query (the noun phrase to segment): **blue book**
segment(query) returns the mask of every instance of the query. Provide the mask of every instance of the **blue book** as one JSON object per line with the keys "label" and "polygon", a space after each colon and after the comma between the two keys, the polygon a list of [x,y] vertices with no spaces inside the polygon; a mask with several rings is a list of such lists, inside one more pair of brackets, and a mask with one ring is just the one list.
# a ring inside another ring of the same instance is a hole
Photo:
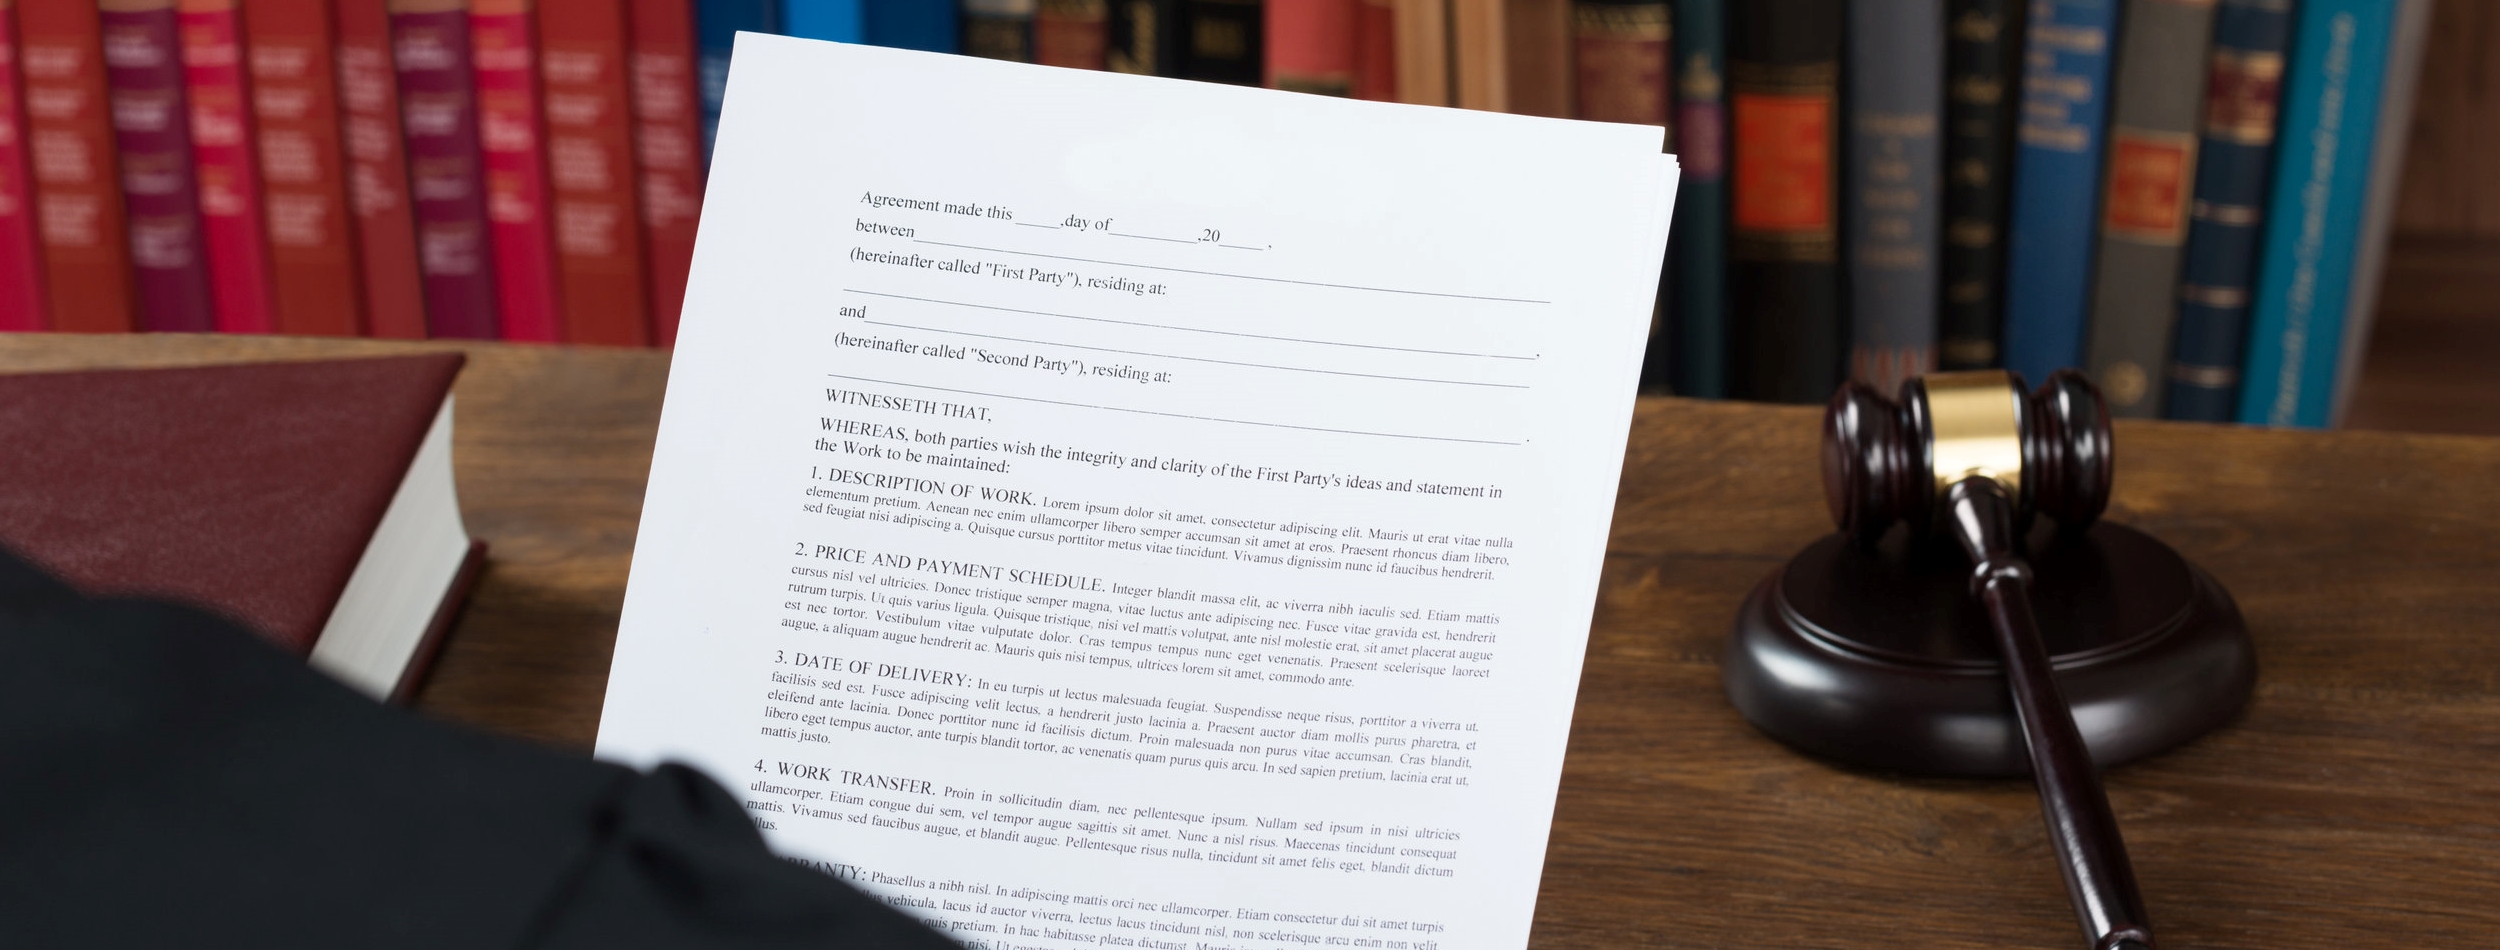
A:
{"label": "blue book", "polygon": [[865,42],[873,45],[948,53],[958,52],[959,46],[956,4],[950,0],[859,0]]}
{"label": "blue book", "polygon": [[2362,347],[2395,187],[2430,0],[2307,0],[2297,14],[2269,207],[2238,413],[2241,423],[2322,427],[2332,424]]}
{"label": "blue book", "polygon": [[780,33],[794,37],[850,43],[864,42],[863,0],[782,0],[780,15]]}
{"label": "blue book", "polygon": [[1675,361],[1670,388],[1682,395],[1716,399],[1728,395],[1727,277],[1728,255],[1727,129],[1726,125],[1724,0],[1674,0],[1671,22],[1673,83],[1676,105],[1674,139],[1682,176],[1674,210],[1671,324],[1676,332],[1669,345]]}
{"label": "blue book", "polygon": [[1943,0],[1851,0],[1849,12],[1848,100],[1844,184],[1847,230],[1843,256],[1849,295],[1852,378],[1886,393],[1935,367],[1938,319],[1938,271],[1943,109],[1945,101],[1945,17]]}
{"label": "blue book", "polygon": [[2080,365],[2088,310],[2113,50],[2119,0],[2035,0],[2030,9],[2010,215],[2003,352],[2006,366],[2036,385],[2055,369]]}
{"label": "blue book", "polygon": [[701,143],[703,159],[707,168],[716,136],[735,34],[740,31],[772,33],[778,29],[776,0],[696,0],[695,8]]}
{"label": "blue book", "polygon": [[2265,191],[2274,147],[2291,25],[2290,7],[2281,0],[2223,0],[2216,9],[2196,179],[2177,302],[2177,320],[2165,385],[2164,414],[2171,419],[2222,422],[2235,418],[2244,343],[2265,209]]}

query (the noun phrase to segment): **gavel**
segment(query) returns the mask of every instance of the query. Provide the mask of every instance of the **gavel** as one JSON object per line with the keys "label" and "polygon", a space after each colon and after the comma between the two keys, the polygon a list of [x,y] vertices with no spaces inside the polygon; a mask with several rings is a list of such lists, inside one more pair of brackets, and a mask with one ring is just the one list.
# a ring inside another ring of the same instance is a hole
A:
{"label": "gavel", "polygon": [[2060,370],[2035,392],[2026,393],[2014,373],[1988,371],[1929,375],[1906,382],[1894,401],[1861,384],[1844,385],[1826,412],[1822,452],[1825,495],[1834,520],[1855,545],[1871,549],[1897,521],[1918,534],[1948,534],[1970,558],[1969,590],[1986,614],[2027,751],[2044,818],[2074,909],[2092,950],[2152,950],[2154,938],[2126,851],[2091,756],[2056,681],[2031,607],[2033,572],[2019,544],[2035,514],[2046,515],[2063,531],[2079,532],[2101,516],[2110,496],[2113,445],[2106,407],[2097,389],[2080,373]]}

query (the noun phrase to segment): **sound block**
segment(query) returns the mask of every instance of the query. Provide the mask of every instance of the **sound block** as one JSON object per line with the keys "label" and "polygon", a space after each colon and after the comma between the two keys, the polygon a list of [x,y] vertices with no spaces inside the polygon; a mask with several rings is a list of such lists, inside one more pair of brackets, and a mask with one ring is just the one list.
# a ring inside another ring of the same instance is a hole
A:
{"label": "sound block", "polygon": [[[1933,775],[2011,778],[2030,774],[2028,756],[1984,614],[1968,593],[1970,563],[1950,542],[1914,541],[1900,530],[1873,551],[1856,548],[1838,533],[1813,543],[1755,588],[1740,611],[1721,666],[1730,701],[1758,728],[1795,748],[1847,764]],[[2235,603],[2218,583],[2158,540],[2124,526],[2100,521],[2078,535],[2042,525],[2027,540],[2035,576],[2032,602],[2056,680],[2096,764],[2108,768],[2175,747],[2225,723],[2247,702],[2256,671],[2253,647]]]}

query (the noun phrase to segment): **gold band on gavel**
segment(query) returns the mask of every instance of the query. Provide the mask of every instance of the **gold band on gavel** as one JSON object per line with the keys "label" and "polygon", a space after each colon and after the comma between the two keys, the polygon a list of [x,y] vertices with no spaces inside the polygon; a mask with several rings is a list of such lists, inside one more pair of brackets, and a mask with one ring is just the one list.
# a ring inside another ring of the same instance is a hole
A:
{"label": "gold band on gavel", "polygon": [[1998,482],[2012,499],[2021,497],[2022,463],[2019,394],[2010,373],[2000,370],[1927,374],[1924,383],[1931,432],[1934,488],[1940,498],[1953,483],[1972,476],[1985,476]]}

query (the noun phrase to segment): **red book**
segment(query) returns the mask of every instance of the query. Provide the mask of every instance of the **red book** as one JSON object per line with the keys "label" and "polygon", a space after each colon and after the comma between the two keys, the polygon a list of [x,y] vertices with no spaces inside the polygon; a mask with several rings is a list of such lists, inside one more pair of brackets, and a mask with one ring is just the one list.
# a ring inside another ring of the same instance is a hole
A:
{"label": "red book", "polygon": [[554,341],[561,339],[560,279],[553,246],[543,117],[537,79],[533,0],[476,0],[471,9],[471,41],[490,238],[493,250],[501,334],[505,340]]}
{"label": "red book", "polygon": [[1351,96],[1356,77],[1360,0],[1269,0],[1265,5],[1265,84],[1271,88],[1338,96]]}
{"label": "red book", "polygon": [[0,331],[44,330],[45,324],[41,260],[34,218],[30,160],[16,56],[17,44],[11,0],[0,0]]}
{"label": "red book", "polygon": [[1666,126],[1669,121],[1669,4],[1663,0],[1582,0],[1573,5],[1574,77],[1578,119]]}
{"label": "red book", "polygon": [[334,0],[340,118],[344,126],[346,182],[354,224],[357,275],[360,279],[366,333],[376,337],[414,339],[427,337],[425,286],[420,271],[396,71],[393,62],[390,11],[387,0]]}
{"label": "red book", "polygon": [[182,65],[179,17],[175,0],[99,0],[105,68],[121,175],[140,328],[153,331],[203,332],[215,329],[214,303],[211,299]]}
{"label": "red book", "polygon": [[345,184],[330,0],[242,0],[254,121],[274,290],[273,304],[275,332],[296,335],[358,335],[363,325],[356,252]]}
{"label": "red book", "polygon": [[1033,61],[1043,65],[1099,70],[1106,69],[1109,0],[1040,0],[1033,19]]}
{"label": "red book", "polygon": [[268,256],[242,57],[241,28],[235,0],[180,0],[178,9],[194,168],[198,186],[199,213],[216,329],[226,332],[267,333],[274,329]]}
{"label": "red book", "polygon": [[482,560],[483,546],[467,537],[452,477],[450,387],[463,359],[456,353],[402,358],[0,376],[0,445],[10,446],[10,464],[0,467],[0,543],[88,594],[156,596],[189,601],[236,619],[370,695],[403,701],[413,692],[432,649]]}
{"label": "red book", "polygon": [[1377,101],[1397,101],[1396,79],[1398,70],[1396,24],[1391,0],[1361,0],[1358,12],[1356,40],[1356,69],[1352,93],[1355,98]]}
{"label": "red book", "polygon": [[52,330],[90,332],[130,331],[137,322],[102,47],[99,11],[94,3],[54,1],[24,5],[18,10],[19,60],[24,86],[29,148],[49,326]]}
{"label": "red book", "polygon": [[628,80],[628,24],[625,0],[540,0],[539,21],[556,244],[562,281],[563,338],[569,342],[646,346],[650,341],[638,203],[635,196],[632,117]]}
{"label": "red book", "polygon": [[632,95],[636,152],[654,343],[667,347],[674,342],[690,266],[703,188],[694,77],[694,30],[690,0],[629,0],[632,32]]}

